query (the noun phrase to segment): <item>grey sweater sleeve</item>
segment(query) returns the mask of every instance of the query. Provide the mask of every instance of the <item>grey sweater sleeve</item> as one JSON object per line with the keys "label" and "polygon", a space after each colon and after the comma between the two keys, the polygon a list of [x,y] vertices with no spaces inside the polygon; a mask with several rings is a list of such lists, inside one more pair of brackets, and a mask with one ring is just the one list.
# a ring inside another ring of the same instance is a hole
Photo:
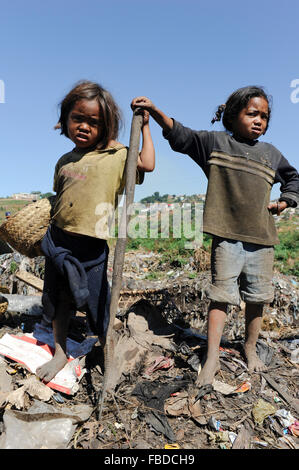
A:
{"label": "grey sweater sleeve", "polygon": [[280,187],[281,195],[279,199],[281,201],[286,201],[290,207],[297,207],[299,200],[299,178],[297,170],[292,166],[291,166],[286,158],[282,156],[278,167],[276,171],[275,179],[274,183],[280,183],[281,185]]}
{"label": "grey sweater sleeve", "polygon": [[173,150],[180,153],[189,155],[203,170],[207,175],[207,161],[212,150],[213,144],[213,133],[208,131],[196,131],[184,126],[173,118],[173,128],[167,134],[164,130],[163,135],[168,141]]}

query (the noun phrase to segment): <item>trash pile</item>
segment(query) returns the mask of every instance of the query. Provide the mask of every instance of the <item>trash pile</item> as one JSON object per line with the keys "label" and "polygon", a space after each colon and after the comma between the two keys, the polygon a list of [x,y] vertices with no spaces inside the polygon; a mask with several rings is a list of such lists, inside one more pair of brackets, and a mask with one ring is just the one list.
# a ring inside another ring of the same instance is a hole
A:
{"label": "trash pile", "polygon": [[[205,296],[205,288],[210,281],[209,271],[199,271],[197,261],[190,256],[190,263],[176,268],[161,264],[161,255],[150,252],[135,251],[126,253],[122,291],[114,328],[115,340],[115,357],[112,377],[113,391],[106,397],[101,421],[97,415],[97,401],[103,384],[103,354],[96,337],[87,337],[85,315],[78,311],[71,322],[68,341],[69,363],[48,385],[36,378],[35,371],[39,363],[53,353],[53,334],[40,324],[42,312],[41,294],[43,281],[44,257],[29,259],[14,252],[0,255],[0,404],[1,408],[0,431],[0,449],[37,449],[41,448],[106,449],[299,449],[299,396],[298,387],[299,365],[299,285],[297,279],[276,273],[274,277],[275,299],[265,310],[262,329],[257,346],[258,355],[268,368],[265,372],[249,374],[243,355],[242,342],[244,338],[244,305],[229,311],[220,349],[220,369],[212,385],[199,388],[194,385],[205,358],[207,345],[206,330],[207,311],[209,303]],[[161,275],[156,279],[150,279],[149,273],[157,269]],[[111,282],[113,257],[111,253],[108,274]]]}

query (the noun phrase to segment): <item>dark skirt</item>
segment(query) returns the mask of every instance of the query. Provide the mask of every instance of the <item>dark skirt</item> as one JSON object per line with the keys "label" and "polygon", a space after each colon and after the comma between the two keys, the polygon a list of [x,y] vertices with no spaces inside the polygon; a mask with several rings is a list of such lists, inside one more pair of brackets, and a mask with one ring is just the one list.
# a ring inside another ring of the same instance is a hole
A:
{"label": "dark skirt", "polygon": [[69,298],[70,310],[74,313],[78,310],[86,312],[88,321],[89,333],[105,337],[109,323],[110,289],[107,277],[107,266],[109,250],[106,240],[85,236],[71,235],[51,223],[41,245],[45,258],[45,265],[44,286],[42,300],[44,309],[43,322],[47,324],[52,323],[55,316],[55,310],[62,293]]}

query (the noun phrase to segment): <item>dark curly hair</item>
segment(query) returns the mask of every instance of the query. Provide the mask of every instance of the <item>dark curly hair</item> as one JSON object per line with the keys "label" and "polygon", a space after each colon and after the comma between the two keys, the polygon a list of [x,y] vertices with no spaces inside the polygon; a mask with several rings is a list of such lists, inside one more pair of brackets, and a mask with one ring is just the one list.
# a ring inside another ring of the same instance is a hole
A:
{"label": "dark curly hair", "polygon": [[220,121],[223,113],[222,122],[227,131],[232,132],[232,125],[234,121],[238,116],[241,110],[246,107],[251,98],[258,97],[262,97],[267,101],[268,105],[268,116],[267,125],[265,133],[268,128],[269,123],[271,114],[272,101],[272,97],[266,93],[262,87],[254,86],[248,86],[236,90],[236,91],[231,94],[225,104],[220,105],[215,113],[215,115],[211,122],[213,125],[215,121]]}
{"label": "dark curly hair", "polygon": [[60,116],[59,121],[55,128],[60,128],[62,134],[68,137],[68,128],[67,123],[69,114],[77,101],[82,100],[97,100],[99,104],[101,113],[101,123],[99,139],[97,146],[98,149],[102,149],[106,148],[110,140],[115,140],[118,136],[122,122],[121,112],[115,101],[110,93],[100,85],[90,81],[85,80],[77,83],[77,84],[65,97],[60,104]]}

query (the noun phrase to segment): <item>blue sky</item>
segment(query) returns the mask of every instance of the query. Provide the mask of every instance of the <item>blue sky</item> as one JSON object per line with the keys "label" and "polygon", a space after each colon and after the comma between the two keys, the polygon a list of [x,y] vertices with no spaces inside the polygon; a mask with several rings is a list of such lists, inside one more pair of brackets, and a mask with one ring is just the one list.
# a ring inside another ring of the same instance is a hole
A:
{"label": "blue sky", "polygon": [[[222,124],[211,125],[210,121],[218,104],[223,103],[232,91],[244,85],[262,85],[273,97],[273,113],[269,129],[263,140],[272,142],[298,170],[299,56],[298,47],[299,0],[246,2],[232,0],[208,2],[199,0],[153,0],[146,2],[131,0],[59,0],[43,1],[37,0],[11,0],[0,4],[1,25],[0,30],[0,80],[6,89],[0,91],[1,183],[0,196],[4,197],[15,192],[51,191],[54,166],[59,157],[72,148],[72,143],[52,128],[57,123],[59,102],[78,80],[87,79],[99,82],[111,92],[122,110],[125,124],[119,140],[128,145],[131,117],[130,103],[133,97],[143,95],[150,97],[154,103],[170,116],[195,129],[222,130]],[[184,194],[205,193],[207,181],[202,171],[189,157],[173,152],[163,137],[157,124],[151,120],[151,128],[156,151],[157,164],[154,172],[147,175],[143,185],[136,188],[135,201],[158,191],[162,194]],[[279,184],[273,191],[273,197],[279,196]]]}

